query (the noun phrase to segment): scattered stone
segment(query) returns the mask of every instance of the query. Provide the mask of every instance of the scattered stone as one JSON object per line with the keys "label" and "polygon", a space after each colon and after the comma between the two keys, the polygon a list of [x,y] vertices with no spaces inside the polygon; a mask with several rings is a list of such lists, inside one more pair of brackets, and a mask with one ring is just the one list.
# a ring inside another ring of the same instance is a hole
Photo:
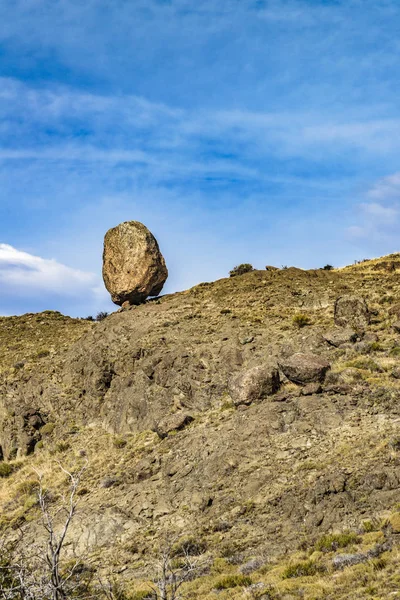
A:
{"label": "scattered stone", "polygon": [[343,569],[346,567],[366,562],[372,559],[377,558],[385,552],[392,550],[392,545],[390,541],[387,541],[382,544],[378,543],[371,549],[366,552],[362,553],[348,554],[341,554],[333,558],[332,564],[335,570]]}
{"label": "scattered stone", "polygon": [[303,396],[314,395],[322,393],[322,388],[321,384],[317,382],[318,383],[310,383],[306,385],[303,387],[301,392]]}
{"label": "scattered stone", "polygon": [[100,484],[101,487],[107,489],[113,487],[117,484],[119,483],[119,481],[117,477],[112,476],[108,476],[108,477],[103,478]]}
{"label": "scattered stone", "polygon": [[358,296],[347,295],[337,298],[334,309],[334,316],[335,324],[344,327],[350,326],[358,329],[362,329],[370,324],[370,313],[365,299]]}
{"label": "scattered stone", "polygon": [[254,336],[249,336],[240,340],[240,342],[243,346],[244,345],[248,344],[254,341]]}
{"label": "scattered stone", "polygon": [[279,363],[279,367],[287,378],[294,383],[305,384],[315,382],[323,382],[326,374],[330,367],[330,363],[324,359],[316,355],[310,354],[297,353],[288,358],[281,359]]}
{"label": "scattered stone", "polygon": [[195,419],[189,414],[181,412],[169,416],[160,421],[155,429],[156,433],[161,437],[165,437],[173,431],[179,431],[183,429],[188,425]]}
{"label": "scattered stone", "polygon": [[323,337],[328,344],[335,347],[339,347],[344,344],[349,343],[355,343],[359,339],[359,335],[351,328],[346,328],[342,329],[337,329],[330,331],[323,335]]}
{"label": "scattered stone", "polygon": [[151,233],[143,224],[136,221],[127,221],[106,232],[104,243],[103,264],[103,277],[106,288],[110,292],[113,303],[122,306],[127,302],[132,305],[141,303],[149,296],[155,296],[159,295],[168,276],[168,271],[163,257],[159,249],[158,243]]}
{"label": "scattered stone", "polygon": [[348,384],[342,383],[344,384],[330,384],[326,386],[324,386],[323,390],[325,394],[340,395],[347,395],[351,393],[352,391],[352,386]]}
{"label": "scattered stone", "polygon": [[280,386],[280,380],[278,368],[271,366],[256,366],[234,377],[230,382],[229,387],[231,396],[233,401],[236,406],[250,404],[254,401],[263,399],[277,392]]}
{"label": "scattered stone", "polygon": [[400,367],[394,367],[391,373],[391,376],[396,379],[400,379]]}
{"label": "scattered stone", "polygon": [[255,571],[256,571],[262,567],[265,563],[266,562],[261,559],[259,559],[255,558],[250,560],[246,563],[240,566],[239,569],[240,573],[245,574],[243,575],[248,575]]}

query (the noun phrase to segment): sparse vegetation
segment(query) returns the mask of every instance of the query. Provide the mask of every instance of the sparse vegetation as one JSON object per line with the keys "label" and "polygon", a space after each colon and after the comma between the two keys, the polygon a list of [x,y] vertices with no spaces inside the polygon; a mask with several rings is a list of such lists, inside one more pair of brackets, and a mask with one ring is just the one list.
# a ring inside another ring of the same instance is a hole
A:
{"label": "sparse vegetation", "polygon": [[99,312],[96,316],[96,319],[94,319],[98,322],[102,321],[108,317],[109,315],[109,313],[107,312],[101,311],[103,312]]}
{"label": "sparse vegetation", "polygon": [[285,569],[282,575],[283,579],[295,578],[302,577],[311,577],[315,575],[324,571],[324,567],[311,560],[306,561],[302,561],[291,564],[287,567]]}
{"label": "sparse vegetation", "polygon": [[11,464],[4,462],[0,462],[0,478],[4,478],[8,477],[12,474],[13,470],[13,468]]}
{"label": "sparse vegetation", "polygon": [[317,551],[326,552],[336,551],[338,549],[345,548],[350,545],[355,544],[360,542],[360,538],[355,533],[351,532],[345,532],[337,534],[328,534],[319,539],[315,545],[315,548]]}
{"label": "sparse vegetation", "polygon": [[235,277],[253,271],[254,269],[252,265],[248,263],[243,263],[233,268],[229,273],[230,277]]}
{"label": "sparse vegetation", "polygon": [[220,590],[231,589],[237,587],[247,587],[252,584],[252,580],[250,576],[239,574],[231,574],[221,578],[216,582],[215,587],[216,590]]}
{"label": "sparse vegetation", "polygon": [[301,313],[299,313],[293,316],[292,322],[294,326],[300,329],[307,326],[311,324],[311,320],[308,315]]}

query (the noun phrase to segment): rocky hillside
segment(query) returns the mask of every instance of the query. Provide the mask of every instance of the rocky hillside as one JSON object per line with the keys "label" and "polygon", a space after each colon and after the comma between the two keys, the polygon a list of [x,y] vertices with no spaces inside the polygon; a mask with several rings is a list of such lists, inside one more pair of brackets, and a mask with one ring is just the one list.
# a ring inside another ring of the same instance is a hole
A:
{"label": "rocky hillside", "polygon": [[130,598],[145,598],[153,558],[162,539],[185,539],[192,553],[206,557],[208,567],[184,588],[189,598],[266,598],[280,599],[399,598],[400,472],[400,254],[332,271],[288,269],[259,271],[196,286],[190,290],[120,310],[98,324],[49,313],[0,319],[0,444],[3,461],[0,466],[0,524],[5,537],[22,526],[26,540],[41,537],[35,493],[35,469],[43,472],[49,489],[62,490],[67,482],[56,461],[72,469],[87,461],[78,514],[71,531],[68,553],[81,556],[100,573],[108,569],[125,584]]}

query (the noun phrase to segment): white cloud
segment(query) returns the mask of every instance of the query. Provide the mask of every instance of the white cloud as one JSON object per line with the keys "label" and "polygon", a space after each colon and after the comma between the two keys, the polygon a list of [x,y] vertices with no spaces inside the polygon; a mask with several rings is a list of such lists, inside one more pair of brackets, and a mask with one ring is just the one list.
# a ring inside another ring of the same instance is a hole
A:
{"label": "white cloud", "polygon": [[368,197],[375,199],[385,199],[396,198],[400,199],[400,171],[389,176],[385,177],[381,179],[372,187],[368,193]]}
{"label": "white cloud", "polygon": [[0,243],[0,281],[3,295],[8,295],[28,298],[33,298],[43,294],[76,297],[83,295],[87,297],[94,297],[102,294],[99,278],[95,274],[71,268],[52,259],[45,259],[17,249],[9,244]]}
{"label": "white cloud", "polygon": [[379,203],[375,202],[368,203],[361,203],[360,208],[368,215],[372,217],[381,221],[386,221],[391,222],[398,216],[399,212],[397,208],[385,206]]}

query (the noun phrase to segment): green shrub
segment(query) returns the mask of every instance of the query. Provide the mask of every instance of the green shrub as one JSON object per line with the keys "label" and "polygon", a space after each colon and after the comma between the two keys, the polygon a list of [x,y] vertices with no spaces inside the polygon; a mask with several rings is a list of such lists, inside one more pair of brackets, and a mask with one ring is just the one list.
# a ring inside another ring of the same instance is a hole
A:
{"label": "green shrub", "polygon": [[127,442],[123,437],[117,436],[113,438],[113,442],[114,447],[120,449],[126,446],[127,444]]}
{"label": "green shrub", "polygon": [[384,351],[384,349],[382,345],[378,342],[372,342],[369,347],[369,351],[374,352]]}
{"label": "green shrub", "polygon": [[220,578],[214,586],[216,590],[220,590],[229,589],[236,587],[249,587],[252,583],[252,579],[248,576],[243,575],[239,574],[228,575]]}
{"label": "green shrub", "polygon": [[54,424],[56,423],[48,422],[40,428],[40,434],[43,435],[50,435],[54,430],[56,425]]}
{"label": "green shrub", "polygon": [[323,571],[323,567],[310,560],[308,561],[299,562],[289,565],[284,571],[282,576],[284,580],[285,579],[300,577],[304,577],[313,576]]}
{"label": "green shrub", "polygon": [[56,444],[56,449],[57,451],[62,453],[66,451],[70,448],[70,444],[67,442],[61,441]]}
{"label": "green shrub", "polygon": [[23,495],[30,495],[34,493],[38,489],[38,485],[39,485],[37,480],[29,479],[27,479],[19,484],[17,487],[18,494]]}
{"label": "green shrub", "polygon": [[332,265],[328,264],[324,266],[323,269],[323,270],[330,271],[334,269],[334,267]]}
{"label": "green shrub", "polygon": [[360,357],[347,362],[345,366],[350,367],[357,369],[364,370],[368,370],[372,372],[382,372],[382,368],[372,359],[367,357]]}
{"label": "green shrub", "polygon": [[311,324],[311,320],[310,319],[307,315],[300,313],[299,313],[295,315],[294,316],[292,320],[293,325],[299,328],[299,329],[309,325]]}
{"label": "green shrub", "polygon": [[339,534],[329,534],[325,535],[319,539],[315,545],[315,550],[323,552],[328,552],[335,551],[340,548],[345,548],[351,544],[355,544],[360,542],[360,538],[356,534],[352,532],[344,532]]}
{"label": "green shrub", "polygon": [[1,462],[0,463],[0,477],[5,478],[11,475],[13,471],[13,467],[9,463]]}
{"label": "green shrub", "polygon": [[229,273],[230,277],[234,277],[240,275],[253,271],[254,269],[252,265],[248,263],[244,263],[234,267]]}

